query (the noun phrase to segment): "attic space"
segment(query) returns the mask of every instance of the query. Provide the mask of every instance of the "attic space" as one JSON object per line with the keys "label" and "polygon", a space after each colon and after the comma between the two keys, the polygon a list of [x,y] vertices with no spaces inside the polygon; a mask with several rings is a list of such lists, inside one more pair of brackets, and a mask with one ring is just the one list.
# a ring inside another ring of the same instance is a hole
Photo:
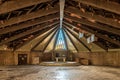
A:
{"label": "attic space", "polygon": [[[0,80],[22,80],[26,79],[31,80],[85,80],[113,80],[113,78],[116,80],[120,80],[119,73],[120,75],[120,0],[0,0]],[[16,73],[18,71],[21,73]],[[70,75],[73,73],[74,75]]]}

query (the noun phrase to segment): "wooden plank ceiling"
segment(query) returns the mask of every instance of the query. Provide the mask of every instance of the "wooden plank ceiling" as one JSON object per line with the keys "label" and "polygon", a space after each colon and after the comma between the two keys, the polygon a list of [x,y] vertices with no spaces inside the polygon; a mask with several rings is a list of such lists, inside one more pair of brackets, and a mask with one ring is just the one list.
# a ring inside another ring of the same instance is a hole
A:
{"label": "wooden plank ceiling", "polygon": [[[49,43],[53,38],[55,39],[54,35],[56,35],[58,29],[60,24],[60,17],[61,15],[62,17],[62,21],[63,31],[65,32],[65,36],[70,39],[65,41],[70,41],[76,50],[77,52],[81,48],[77,46],[74,39],[76,39],[86,50],[92,52],[91,48],[87,42],[84,42],[83,39],[79,39],[78,35],[74,34],[79,32],[84,33],[84,39],[88,40],[87,39],[88,37],[93,34],[97,37],[97,41],[93,42],[92,44],[96,45],[103,49],[107,51],[109,49],[115,49],[120,48],[120,0],[65,0],[65,2],[63,2],[64,8],[61,11],[63,12],[62,16],[60,13],[60,0],[0,0],[0,46],[7,46],[8,49],[16,50],[22,47],[31,41],[34,41],[34,39],[46,32],[52,29],[53,29],[54,34],[52,36],[45,45],[44,49],[41,51],[45,51],[49,45]],[[41,40],[37,42],[38,43],[43,42],[45,38],[49,36],[51,34],[46,34]],[[39,44],[34,45],[31,49],[31,52],[32,50]],[[73,39],[72,35],[73,36],[75,37]]]}

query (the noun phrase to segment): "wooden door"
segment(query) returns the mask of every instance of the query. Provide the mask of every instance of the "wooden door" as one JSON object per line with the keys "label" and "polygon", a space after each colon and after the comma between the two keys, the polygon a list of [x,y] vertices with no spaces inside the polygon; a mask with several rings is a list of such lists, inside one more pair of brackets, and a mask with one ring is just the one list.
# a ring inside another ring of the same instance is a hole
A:
{"label": "wooden door", "polygon": [[18,54],[18,65],[26,65],[27,63],[27,54]]}

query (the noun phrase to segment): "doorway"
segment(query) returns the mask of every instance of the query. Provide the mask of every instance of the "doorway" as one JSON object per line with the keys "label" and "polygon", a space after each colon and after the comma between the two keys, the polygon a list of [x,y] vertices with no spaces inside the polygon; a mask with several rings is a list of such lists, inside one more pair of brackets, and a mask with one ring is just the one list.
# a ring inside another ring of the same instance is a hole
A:
{"label": "doorway", "polygon": [[18,65],[26,65],[27,63],[27,54],[18,54]]}

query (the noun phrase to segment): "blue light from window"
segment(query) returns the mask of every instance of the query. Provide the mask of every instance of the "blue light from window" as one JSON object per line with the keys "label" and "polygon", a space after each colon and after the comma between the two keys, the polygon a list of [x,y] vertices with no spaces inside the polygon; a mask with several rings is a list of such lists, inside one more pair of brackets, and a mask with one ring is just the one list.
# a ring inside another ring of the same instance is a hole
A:
{"label": "blue light from window", "polygon": [[54,49],[66,49],[65,41],[63,31],[61,27],[58,34],[58,36],[56,44],[56,48]]}

